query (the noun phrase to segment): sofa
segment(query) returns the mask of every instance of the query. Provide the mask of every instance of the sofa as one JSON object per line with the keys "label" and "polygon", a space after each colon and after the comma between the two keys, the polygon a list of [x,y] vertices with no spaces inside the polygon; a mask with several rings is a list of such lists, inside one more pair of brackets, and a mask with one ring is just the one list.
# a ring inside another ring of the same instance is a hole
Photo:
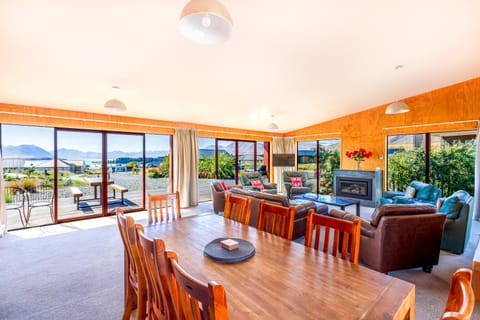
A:
{"label": "sofa", "polygon": [[380,204],[430,204],[435,206],[439,197],[441,197],[441,190],[433,185],[414,180],[410,184],[405,192],[384,191],[380,200]]}
{"label": "sofa", "polygon": [[372,215],[370,221],[366,221],[352,214],[340,210],[332,209],[329,214],[334,217],[350,220],[361,219],[360,262],[380,272],[385,273],[396,270],[421,267],[426,272],[431,272],[433,266],[438,264],[440,251],[440,247],[446,215],[437,213],[437,207],[427,204],[400,204],[396,205],[391,204],[378,206]]}
{"label": "sofa", "polygon": [[[221,181],[213,180],[210,185],[211,189],[211,195],[213,206],[213,211],[217,214],[224,211],[226,195],[224,187]],[[242,186],[240,185],[235,185],[233,186],[228,187],[230,188],[242,188]]]}
{"label": "sofa", "polygon": [[446,219],[441,244],[441,249],[457,254],[462,254],[464,251],[469,240],[473,211],[473,197],[471,197],[469,193],[463,190],[457,191],[447,198],[439,198],[437,204],[438,212],[446,215]]}
{"label": "sofa", "polygon": [[285,195],[277,194],[270,194],[263,192],[253,191],[236,188],[234,188],[227,190],[236,196],[247,197],[252,197],[252,205],[249,225],[253,227],[257,226],[259,206],[261,200],[281,206],[287,207],[292,205],[295,206],[295,213],[293,235],[293,239],[299,238],[305,235],[306,227],[307,214],[310,209],[314,209],[317,213],[324,214],[328,214],[328,206],[321,204],[317,204],[314,202],[306,200],[298,199],[290,201]]}
{"label": "sofa", "polygon": [[[283,181],[285,188],[287,196],[290,199],[297,195],[308,193],[312,192],[312,187],[313,187],[312,183],[307,180],[305,172],[295,171],[283,171]],[[303,186],[293,186],[292,182],[292,178],[300,178]]]}
{"label": "sofa", "polygon": [[[265,175],[262,176],[260,172],[244,172],[240,174],[240,182],[244,189],[248,190],[263,191],[269,193],[276,194],[277,192],[277,185],[274,183],[270,183]],[[257,187],[252,185],[252,181],[254,181],[256,180],[260,181],[263,187],[263,190],[261,190]]]}

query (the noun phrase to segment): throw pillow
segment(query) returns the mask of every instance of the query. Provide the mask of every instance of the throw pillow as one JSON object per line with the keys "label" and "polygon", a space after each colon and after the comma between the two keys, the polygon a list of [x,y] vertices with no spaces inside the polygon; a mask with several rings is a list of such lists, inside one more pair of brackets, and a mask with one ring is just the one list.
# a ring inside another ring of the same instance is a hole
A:
{"label": "throw pillow", "polygon": [[418,190],[416,194],[416,198],[420,200],[425,200],[430,201],[435,200],[436,188],[436,187],[430,184],[427,184],[427,185],[419,189]]}
{"label": "throw pillow", "polygon": [[251,180],[251,184],[252,186],[257,188],[261,190],[265,189],[264,188],[264,187],[261,181],[257,179],[255,180]]}
{"label": "throw pillow", "polygon": [[439,212],[447,214],[446,215],[447,219],[457,219],[459,215],[461,208],[463,204],[460,199],[456,196],[450,196],[444,201],[439,211]]}
{"label": "throw pillow", "polygon": [[410,186],[409,185],[406,189],[405,194],[405,196],[410,198],[414,198],[416,193],[416,189]]}
{"label": "throw pillow", "polygon": [[302,182],[301,177],[291,177],[292,188],[293,187],[302,187]]}
{"label": "throw pillow", "polygon": [[224,181],[221,181],[221,184],[223,188],[225,191],[228,190],[228,186],[226,185]]}

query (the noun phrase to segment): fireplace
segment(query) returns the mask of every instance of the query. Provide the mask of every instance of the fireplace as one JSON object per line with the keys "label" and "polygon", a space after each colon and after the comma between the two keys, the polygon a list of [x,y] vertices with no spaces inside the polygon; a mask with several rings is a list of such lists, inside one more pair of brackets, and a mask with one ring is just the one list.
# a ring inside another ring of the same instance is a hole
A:
{"label": "fireplace", "polygon": [[334,195],[336,196],[360,200],[361,205],[375,207],[381,196],[382,186],[381,170],[371,171],[349,170],[335,170],[334,175]]}

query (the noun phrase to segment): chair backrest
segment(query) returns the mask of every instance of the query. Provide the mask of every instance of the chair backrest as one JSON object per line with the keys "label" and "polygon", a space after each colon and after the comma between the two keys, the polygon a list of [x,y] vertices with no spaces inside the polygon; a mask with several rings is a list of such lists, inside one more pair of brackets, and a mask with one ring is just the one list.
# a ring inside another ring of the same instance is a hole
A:
{"label": "chair backrest", "polygon": [[[5,193],[5,201],[7,205],[15,206],[23,206],[25,201],[25,190],[21,188],[17,187],[6,186],[4,191]],[[7,206],[7,209],[9,209],[9,206]]]}
{"label": "chair backrest", "polygon": [[252,197],[244,197],[236,196],[230,193],[227,193],[224,210],[224,217],[233,220],[240,222],[244,224],[248,225],[250,221],[251,208],[252,204]]}
{"label": "chair backrest", "polygon": [[137,241],[135,222],[134,218],[130,216],[125,216],[122,208],[117,208],[116,211],[118,227],[124,245],[125,259],[124,263],[125,273],[125,301],[125,312],[128,317],[135,304],[137,305],[137,319],[144,319],[146,314],[146,306],[147,292],[145,275],[141,265]]}
{"label": "chair backrest", "polygon": [[287,239],[291,241],[293,234],[293,229],[295,210],[294,206],[287,207],[275,205],[261,200],[260,202],[258,216],[257,229],[271,233]]}
{"label": "chair backrest", "polygon": [[34,190],[30,191],[27,192],[27,198],[29,205],[30,206],[34,205],[37,203],[42,202],[40,203],[45,203],[45,206],[50,205],[54,202],[53,201],[54,190],[52,187],[45,185],[39,185],[34,188]]}
{"label": "chair backrest", "polygon": [[167,262],[165,258],[165,242],[159,238],[151,239],[144,234],[143,227],[138,224],[136,225],[137,231],[139,252],[140,260],[147,283],[147,293],[148,299],[147,301],[149,320],[175,319],[175,314],[172,299],[168,287],[167,266]]}
{"label": "chair backrest", "polygon": [[304,172],[298,171],[284,171],[283,174],[283,182],[290,183],[291,183],[291,178],[294,177],[300,177],[302,180],[303,183],[304,181],[305,183],[306,179]]}
{"label": "chair backrest", "polygon": [[243,186],[250,186],[251,184],[251,180],[260,180],[261,178],[261,176],[259,172],[244,172],[240,174],[240,181]]}
{"label": "chair backrest", "polygon": [[170,293],[173,298],[173,303],[176,314],[176,319],[197,320],[228,320],[228,310],[225,290],[223,286],[218,284],[214,280],[206,283],[196,279],[187,272],[179,265],[177,256],[171,252],[166,251],[165,255],[168,262],[168,273]]}
{"label": "chair backrest", "polygon": [[[344,220],[324,215],[316,214],[314,210],[310,209],[308,213],[305,240],[305,246],[318,250],[323,242],[322,251],[337,257],[339,252],[341,253],[340,257],[343,259],[347,259],[348,253],[350,262],[358,264],[360,245],[360,221],[356,220],[352,221],[348,220]],[[331,242],[330,238],[331,232],[333,229],[333,238]]]}
{"label": "chair backrest", "polygon": [[451,280],[450,288],[444,311],[441,318],[442,320],[449,319],[470,319],[472,313],[475,305],[475,298],[471,282],[472,276],[472,270],[465,268],[461,268],[454,273]]}
{"label": "chair backrest", "polygon": [[160,216],[160,221],[168,220],[172,219],[173,220],[181,218],[180,201],[179,193],[178,191],[174,193],[156,194],[148,194],[148,224],[152,223],[153,221],[158,222],[158,216]]}

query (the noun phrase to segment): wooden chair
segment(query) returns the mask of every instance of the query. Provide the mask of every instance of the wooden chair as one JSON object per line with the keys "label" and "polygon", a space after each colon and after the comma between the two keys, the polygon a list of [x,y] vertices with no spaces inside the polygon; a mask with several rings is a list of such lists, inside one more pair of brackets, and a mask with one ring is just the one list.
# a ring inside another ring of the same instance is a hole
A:
{"label": "wooden chair", "polygon": [[228,320],[228,311],[225,290],[223,286],[218,284],[214,281],[205,283],[196,279],[184,270],[178,263],[178,259],[175,253],[166,251],[165,255],[169,265],[167,269],[169,282],[170,294],[172,295],[174,308],[176,313],[176,319],[184,319],[188,320],[192,319],[213,320]]}
{"label": "wooden chair", "polygon": [[165,256],[165,242],[159,238],[151,239],[144,234],[143,226],[136,224],[137,230],[139,253],[141,263],[147,282],[147,296],[148,316],[149,320],[175,319],[175,314],[172,299],[168,288],[167,263]]}
{"label": "wooden chair", "polygon": [[[347,259],[348,253],[350,262],[358,264],[360,245],[360,221],[358,220],[353,221],[341,219],[315,213],[314,209],[310,209],[307,215],[307,222],[305,238],[305,246],[312,247],[317,250],[319,249],[321,243],[323,242],[323,246],[322,251],[337,257],[340,251],[341,253],[341,259]],[[333,230],[333,241],[330,240],[331,230]],[[329,253],[329,248],[332,241],[333,245]],[[323,238],[321,236],[323,232]]]}
{"label": "wooden chair", "polygon": [[250,221],[252,198],[250,197],[240,197],[230,194],[232,193],[227,193],[225,204],[224,213],[224,217],[232,220],[240,222],[243,224],[248,225]]}
{"label": "wooden chair", "polygon": [[453,275],[451,281],[450,288],[445,308],[441,318],[443,320],[449,319],[450,320],[469,320],[474,310],[475,302],[475,297],[471,283],[472,275],[472,269],[460,268]]}
{"label": "wooden chair", "polygon": [[135,220],[130,216],[125,216],[122,208],[117,208],[116,211],[117,217],[117,221],[120,233],[124,246],[125,251],[124,268],[124,281],[125,293],[124,302],[125,304],[124,309],[123,320],[129,320],[132,312],[136,305],[137,309],[136,314],[136,320],[144,320],[146,316],[147,290],[146,279],[141,264],[139,254],[135,223]]}
{"label": "wooden chair", "polygon": [[295,207],[293,206],[288,207],[280,206],[268,203],[263,200],[260,201],[258,216],[257,229],[271,233],[284,238],[291,241],[293,234],[293,227],[294,223]]}
{"label": "wooden chair", "polygon": [[178,191],[174,193],[158,194],[148,194],[148,222],[150,225],[153,221],[158,222],[158,214],[160,217],[160,221],[163,222],[164,220],[164,215],[167,221],[171,218],[172,220],[181,218],[180,201],[179,193]]}

